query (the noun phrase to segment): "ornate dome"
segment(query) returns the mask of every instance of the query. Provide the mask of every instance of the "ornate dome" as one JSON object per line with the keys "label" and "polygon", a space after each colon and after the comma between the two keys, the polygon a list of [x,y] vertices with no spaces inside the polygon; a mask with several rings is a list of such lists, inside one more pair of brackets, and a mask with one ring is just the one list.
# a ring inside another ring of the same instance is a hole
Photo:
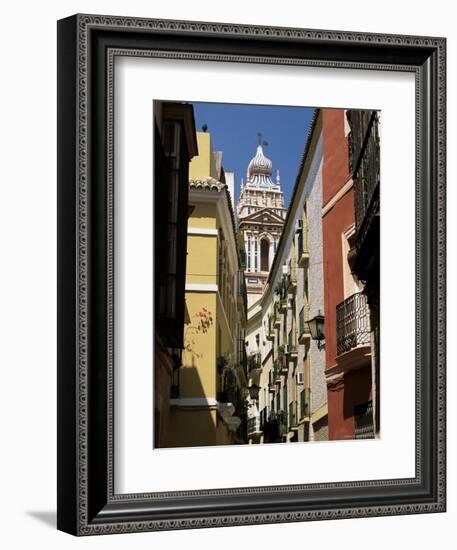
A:
{"label": "ornate dome", "polygon": [[272,172],[272,161],[264,156],[262,145],[259,144],[257,148],[256,154],[251,160],[248,166],[248,171],[247,169],[249,179],[252,179],[256,175],[262,175],[271,176]]}

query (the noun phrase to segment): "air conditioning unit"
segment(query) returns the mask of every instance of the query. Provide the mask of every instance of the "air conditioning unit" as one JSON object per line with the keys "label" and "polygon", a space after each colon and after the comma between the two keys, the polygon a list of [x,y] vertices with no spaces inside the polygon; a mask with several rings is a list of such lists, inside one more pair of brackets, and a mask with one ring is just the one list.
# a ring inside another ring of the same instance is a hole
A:
{"label": "air conditioning unit", "polygon": [[301,219],[297,219],[296,222],[296,232],[302,231],[303,227],[303,220]]}
{"label": "air conditioning unit", "polygon": [[304,383],[304,373],[302,372],[297,372],[296,375],[296,381],[297,385],[303,385]]}

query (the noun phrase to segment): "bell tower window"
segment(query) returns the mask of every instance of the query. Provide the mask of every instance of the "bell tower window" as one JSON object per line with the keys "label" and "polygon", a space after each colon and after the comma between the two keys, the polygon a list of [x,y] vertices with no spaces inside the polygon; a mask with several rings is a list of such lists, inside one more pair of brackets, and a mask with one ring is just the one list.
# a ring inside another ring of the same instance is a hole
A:
{"label": "bell tower window", "polygon": [[261,254],[261,271],[269,271],[269,251],[270,245],[268,240],[264,238],[265,239],[262,239],[260,244]]}

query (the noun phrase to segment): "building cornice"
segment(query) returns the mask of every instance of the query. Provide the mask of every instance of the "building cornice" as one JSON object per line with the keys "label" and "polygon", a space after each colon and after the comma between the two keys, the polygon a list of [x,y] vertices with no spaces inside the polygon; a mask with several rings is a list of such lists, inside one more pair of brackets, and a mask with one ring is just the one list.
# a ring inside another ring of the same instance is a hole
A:
{"label": "building cornice", "polygon": [[347,182],[343,185],[323,207],[322,210],[322,214],[323,218],[342,198],[353,188],[353,181],[350,177]]}
{"label": "building cornice", "polygon": [[218,285],[216,284],[208,284],[190,283],[186,283],[185,287],[185,291],[188,292],[205,292],[218,293]]}
{"label": "building cornice", "polygon": [[188,227],[188,232],[187,230],[188,235],[213,236],[218,236],[218,232],[217,229],[213,228]]}
{"label": "building cornice", "polygon": [[328,415],[328,403],[325,403],[315,411],[311,416],[311,422],[314,423],[320,420],[326,416]]}

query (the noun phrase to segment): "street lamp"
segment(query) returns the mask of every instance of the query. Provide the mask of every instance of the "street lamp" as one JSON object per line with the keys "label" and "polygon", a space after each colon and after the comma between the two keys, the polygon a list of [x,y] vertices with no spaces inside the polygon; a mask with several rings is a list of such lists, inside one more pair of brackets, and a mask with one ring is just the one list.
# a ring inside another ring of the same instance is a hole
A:
{"label": "street lamp", "polygon": [[326,344],[322,343],[325,339],[324,328],[324,317],[319,310],[317,315],[312,319],[307,322],[311,335],[312,339],[317,341],[317,345],[319,350],[323,349]]}

